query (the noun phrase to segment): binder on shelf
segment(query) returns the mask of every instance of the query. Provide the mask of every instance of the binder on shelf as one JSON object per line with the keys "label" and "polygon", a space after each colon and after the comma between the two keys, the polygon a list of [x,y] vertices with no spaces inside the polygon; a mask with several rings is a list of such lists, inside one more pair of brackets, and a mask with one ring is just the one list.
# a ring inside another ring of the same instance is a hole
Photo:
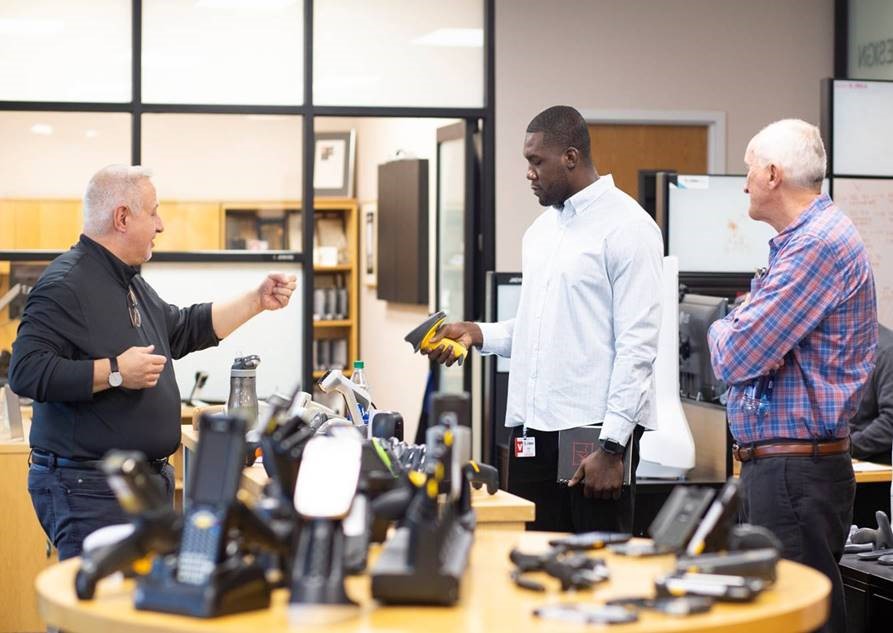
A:
{"label": "binder on shelf", "polygon": [[336,369],[343,370],[347,368],[347,362],[348,358],[347,347],[347,338],[331,339],[331,352],[329,369]]}
{"label": "binder on shelf", "polygon": [[330,368],[331,351],[332,349],[331,340],[327,339],[316,340],[317,354],[316,361],[314,365],[314,371],[324,371]]}
{"label": "binder on shelf", "polygon": [[326,288],[325,291],[326,296],[325,303],[324,320],[332,320],[336,318],[336,295],[335,288]]}
{"label": "binder on shelf", "polygon": [[324,320],[325,311],[325,299],[326,301],[325,289],[319,288],[315,288],[313,295],[313,317],[314,321]]}
{"label": "binder on shelf", "polygon": [[348,318],[348,294],[346,288],[341,287],[335,289],[335,319],[343,320]]}

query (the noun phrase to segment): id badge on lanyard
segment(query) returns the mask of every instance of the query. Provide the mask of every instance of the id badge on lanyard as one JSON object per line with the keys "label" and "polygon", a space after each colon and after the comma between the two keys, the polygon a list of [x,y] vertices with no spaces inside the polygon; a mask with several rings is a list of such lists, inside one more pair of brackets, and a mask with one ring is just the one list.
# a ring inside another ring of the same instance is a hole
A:
{"label": "id badge on lanyard", "polygon": [[527,437],[526,429],[526,425],[523,426],[522,436],[514,439],[514,454],[516,458],[535,457],[536,453],[535,448],[535,437]]}

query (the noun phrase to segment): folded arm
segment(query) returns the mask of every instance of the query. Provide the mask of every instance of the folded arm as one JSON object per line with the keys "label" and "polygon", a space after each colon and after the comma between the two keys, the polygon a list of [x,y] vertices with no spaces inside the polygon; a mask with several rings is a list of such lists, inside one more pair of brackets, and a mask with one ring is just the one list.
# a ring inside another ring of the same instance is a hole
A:
{"label": "folded arm", "polygon": [[708,338],[713,369],[719,378],[728,384],[740,384],[766,374],[783,363],[784,357],[824,320],[840,301],[836,258],[822,240],[809,235],[792,237],[756,291],[751,294],[750,300],[710,327]]}

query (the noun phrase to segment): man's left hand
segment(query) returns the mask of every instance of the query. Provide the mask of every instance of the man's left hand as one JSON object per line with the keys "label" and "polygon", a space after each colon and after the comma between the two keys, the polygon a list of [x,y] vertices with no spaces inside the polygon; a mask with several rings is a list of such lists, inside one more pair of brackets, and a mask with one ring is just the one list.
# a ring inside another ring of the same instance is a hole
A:
{"label": "man's left hand", "polygon": [[623,481],[623,453],[615,455],[599,449],[585,457],[567,486],[573,486],[583,481],[583,493],[586,498],[602,499],[607,500],[620,498]]}
{"label": "man's left hand", "polygon": [[288,305],[290,298],[296,287],[296,276],[279,273],[271,273],[264,280],[258,289],[261,310],[275,310],[283,308]]}

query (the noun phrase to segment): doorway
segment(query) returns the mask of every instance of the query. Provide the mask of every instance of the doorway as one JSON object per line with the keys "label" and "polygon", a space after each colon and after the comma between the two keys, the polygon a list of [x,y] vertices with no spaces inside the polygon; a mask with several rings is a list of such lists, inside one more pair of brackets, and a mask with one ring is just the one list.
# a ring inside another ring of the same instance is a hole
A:
{"label": "doorway", "polygon": [[595,124],[589,124],[589,130],[593,161],[599,174],[612,174],[615,185],[635,199],[639,199],[639,170],[660,170],[681,173],[702,174],[708,172],[708,129],[705,125]]}

